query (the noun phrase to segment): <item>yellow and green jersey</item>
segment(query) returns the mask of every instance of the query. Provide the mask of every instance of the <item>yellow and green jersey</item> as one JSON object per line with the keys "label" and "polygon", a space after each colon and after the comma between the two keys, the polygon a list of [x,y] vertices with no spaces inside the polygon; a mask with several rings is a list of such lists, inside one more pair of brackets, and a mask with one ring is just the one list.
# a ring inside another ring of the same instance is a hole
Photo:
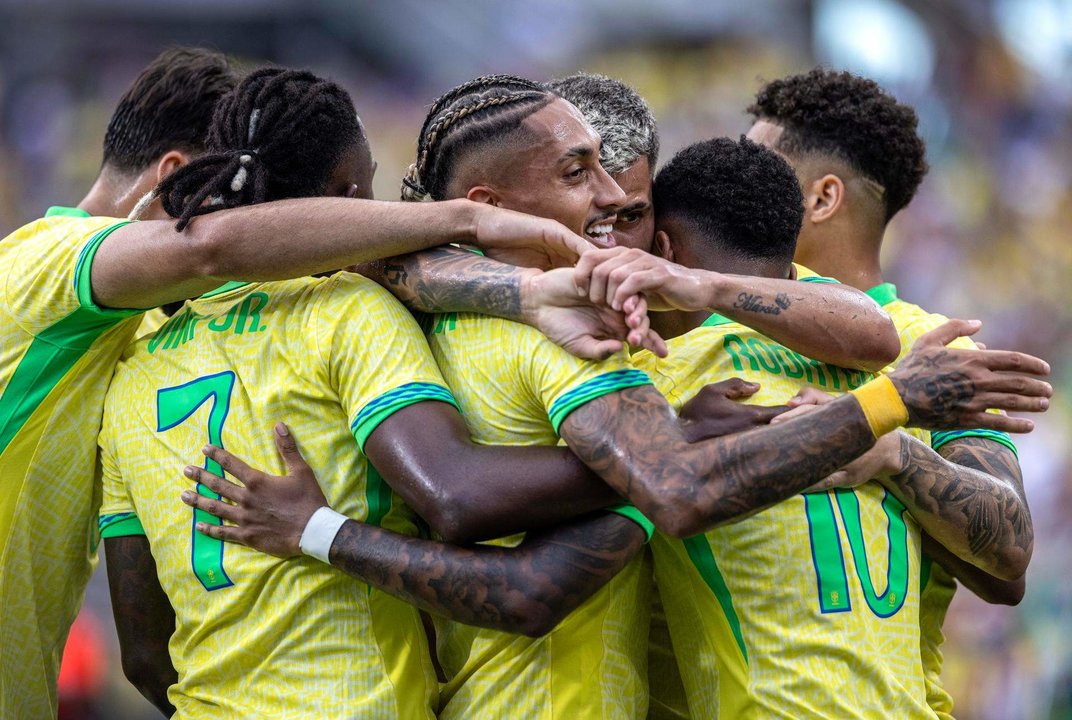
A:
{"label": "yellow and green jersey", "polygon": [[114,218],[92,217],[77,209],[51,208],[45,217],[20,228],[0,242],[0,265],[4,270],[0,292],[0,572],[0,718],[48,718],[57,715],[56,688],[60,658],[69,628],[77,613],[96,558],[97,534],[95,518],[100,501],[96,442],[106,390],[119,356],[137,327],[140,312],[99,308],[91,297],[90,268],[101,241],[125,222]]}
{"label": "yellow and green jersey", "polygon": [[[920,530],[903,505],[875,482],[860,487],[792,497],[759,514],[682,541],[657,534],[652,542],[656,574],[692,718],[929,717],[919,650]],[[644,351],[633,358],[676,409],[709,383],[737,376],[760,384],[760,391],[745,402],[767,405],[783,403],[806,385],[839,395],[864,383],[872,376],[806,358],[745,327],[715,314],[701,327],[668,342],[670,354],[664,360]]]}
{"label": "yellow and green jersey", "polygon": [[188,303],[154,333],[140,338],[118,368],[107,398],[100,440],[105,487],[100,522],[102,537],[144,534],[150,543],[161,583],[178,619],[169,650],[180,679],[168,692],[180,718],[433,718],[438,688],[418,610],[368,587],[310,557],[284,560],[193,532],[194,522],[214,519],[183,504],[178,495],[190,483],[181,475],[184,464],[202,464],[219,475],[221,468],[200,453],[206,442],[223,446],[256,467],[278,475],[285,471],[273,442],[273,423],[286,421],[315,472],[331,506],[350,517],[408,535],[417,534],[416,515],[398,499],[362,453],[365,441],[383,420],[404,407],[423,401],[453,402],[414,318],[383,289],[359,276],[343,272],[332,276],[259,284],[232,283]]}
{"label": "yellow and green jersey", "polygon": [[[939,565],[933,564],[926,556],[923,560],[923,584],[920,611],[922,660],[926,675],[928,704],[944,720],[951,720],[953,701],[942,685],[940,676],[943,662],[941,647],[944,641],[942,627],[946,613],[956,590],[956,581]],[[918,337],[946,322],[948,318],[942,315],[929,313],[920,307],[898,298],[896,286],[889,282],[870,288],[867,293],[889,314],[897,329],[901,343],[900,355],[887,371],[891,369],[905,357]],[[1003,444],[1015,453],[1016,447],[1007,433],[986,429],[933,432],[931,445],[935,450],[955,439],[967,437],[981,437]],[[958,338],[949,347],[975,349],[976,345],[968,338]]]}
{"label": "yellow and green jersey", "polygon": [[[646,649],[651,576],[645,552],[543,638],[537,639],[437,620],[438,653],[448,679],[442,693],[441,720],[489,720],[507,718],[542,720],[585,718],[643,718],[647,708]],[[652,384],[622,353],[600,363],[575,358],[528,326],[501,319],[469,314],[446,314],[431,320],[429,343],[444,376],[457,399],[475,443],[505,445],[556,445],[559,426],[569,413],[595,398],[626,388]],[[502,542],[516,545],[517,537]]]}

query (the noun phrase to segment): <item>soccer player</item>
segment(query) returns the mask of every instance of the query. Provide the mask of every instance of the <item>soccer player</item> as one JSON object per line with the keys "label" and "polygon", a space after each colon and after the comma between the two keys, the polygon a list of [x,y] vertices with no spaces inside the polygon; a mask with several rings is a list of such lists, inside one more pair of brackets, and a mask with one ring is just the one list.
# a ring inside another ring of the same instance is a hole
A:
{"label": "soccer player", "polygon": [[[917,118],[914,109],[895,100],[871,80],[845,72],[817,69],[774,81],[760,89],[749,112],[756,118],[748,136],[779,151],[792,164],[804,189],[806,213],[796,252],[797,261],[867,292],[888,311],[898,328],[904,353],[918,337],[946,320],[900,298],[894,285],[884,281],[879,256],[886,225],[911,200],[927,170],[924,144],[916,132]],[[988,574],[924,536],[924,588],[921,608],[922,648],[930,707],[944,718],[951,718],[952,700],[941,684],[941,625],[956,588],[955,577],[989,602],[1018,603],[1024,591],[1023,574],[1031,554],[1033,531],[1015,448],[1007,434],[983,429],[933,433],[932,446],[941,459],[917,443],[904,442],[920,473],[944,474],[955,471],[950,462],[963,467],[961,472],[989,477],[994,485],[988,493],[1009,501],[983,515],[977,498],[962,492],[940,500],[969,514],[984,532],[977,550],[991,549],[1010,528],[1018,537],[1016,545]],[[975,347],[968,339],[957,340],[955,347]]]}
{"label": "soccer player", "polygon": [[[794,497],[757,516],[681,542],[658,535],[653,542],[656,569],[687,691],[689,711],[698,718],[759,716],[810,717],[929,716],[918,649],[919,524],[965,554],[976,548],[981,533],[958,509],[916,501],[922,493],[941,494],[962,484],[955,476],[923,477],[890,447],[897,433],[879,442],[883,453],[859,472],[882,471],[881,485],[870,482],[857,489]],[[658,254],[695,269],[786,276],[804,208],[794,173],[777,155],[750,142],[721,139],[690,146],[664,167],[655,184]],[[668,339],[670,355],[664,360],[643,352],[635,358],[675,405],[710,380],[739,374],[761,385],[751,402],[783,402],[803,386],[844,392],[862,382],[859,374],[815,362],[721,316],[682,314],[689,333]],[[663,264],[648,256],[613,267],[605,281],[615,286],[618,275],[651,274]],[[667,292],[687,270],[669,271],[662,289],[647,284],[649,292]],[[978,507],[985,514],[1016,495],[1008,489],[1005,497]],[[997,553],[982,548],[976,562],[993,563]],[[1007,531],[1001,539],[1003,549],[1015,549],[1015,534]],[[986,489],[988,482],[977,480],[970,487]]]}
{"label": "soccer player", "polygon": [[[627,495],[658,527],[676,536],[690,535],[792,494],[856,454],[873,442],[845,413],[856,408],[844,403],[828,430],[812,423],[796,424],[787,437],[776,437],[786,425],[765,430],[767,442],[754,440],[758,433],[689,445],[680,434],[665,402],[644,377],[618,356],[597,364],[568,357],[531,328],[499,319],[462,314],[441,316],[430,333],[433,352],[466,417],[476,441],[551,445],[560,437],[613,488]],[[459,197],[552,216],[578,231],[609,226],[624,196],[609,180],[598,162],[598,140],[572,106],[531,84],[495,78],[466,84],[433,103],[418,143],[418,159],[405,180],[408,197]],[[526,640],[454,625],[443,628],[439,653],[448,674],[442,717],[472,717],[499,712],[506,701],[521,714],[561,712],[573,716],[595,716],[611,707],[630,717],[643,705],[636,695],[644,691],[637,652],[646,653],[637,598],[643,599],[640,567],[628,567],[544,639]],[[599,679],[585,684],[573,667],[596,667],[592,648],[602,648]],[[722,482],[730,468],[742,475],[734,493]],[[718,290],[713,282],[703,287],[704,307]],[[548,686],[560,688],[548,706],[542,690]],[[749,278],[756,288],[779,281]],[[788,453],[770,456],[771,444]],[[1003,425],[1011,418],[988,420]]]}

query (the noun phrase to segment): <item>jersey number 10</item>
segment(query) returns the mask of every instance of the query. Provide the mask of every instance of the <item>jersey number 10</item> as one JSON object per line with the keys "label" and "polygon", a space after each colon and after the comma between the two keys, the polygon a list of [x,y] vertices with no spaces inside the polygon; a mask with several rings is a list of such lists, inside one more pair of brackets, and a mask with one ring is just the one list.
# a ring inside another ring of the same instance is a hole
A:
{"label": "jersey number 10", "polygon": [[896,614],[904,604],[909,575],[907,531],[904,519],[905,506],[894,496],[886,492],[882,504],[888,523],[887,531],[888,555],[885,592],[878,594],[872,580],[861,522],[860,505],[855,491],[851,489],[841,489],[826,493],[805,494],[805,508],[808,520],[813,560],[816,573],[820,608],[823,613],[847,612],[851,609],[844,555],[835,518],[834,499],[837,504],[849,543],[854,565],[866,604],[877,617],[885,618]]}
{"label": "jersey number 10", "polygon": [[[157,390],[157,432],[167,431],[181,424],[197,411],[205,402],[211,400],[211,406],[208,419],[208,442],[222,448],[222,429],[230,408],[230,400],[235,382],[235,375],[231,370],[210,375],[206,375],[184,384]],[[224,542],[196,532],[196,522],[204,522],[217,525],[223,524],[221,520],[195,508],[192,521],[192,565],[194,573],[205,589],[211,591],[230,586],[234,584],[225,572],[223,565]],[[205,458],[205,469],[219,476],[224,476],[222,469],[213,459]],[[197,493],[217,500],[220,496],[198,482]]]}

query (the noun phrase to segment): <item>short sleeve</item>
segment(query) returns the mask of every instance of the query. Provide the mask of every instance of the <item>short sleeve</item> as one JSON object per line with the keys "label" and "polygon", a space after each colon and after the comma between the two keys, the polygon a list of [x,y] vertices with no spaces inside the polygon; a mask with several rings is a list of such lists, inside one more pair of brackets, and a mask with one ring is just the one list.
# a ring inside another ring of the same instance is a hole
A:
{"label": "short sleeve", "polygon": [[793,263],[796,270],[796,278],[798,281],[807,282],[835,284],[841,284],[836,278],[820,276],[810,269],[797,263]]}
{"label": "short sleeve", "polygon": [[117,462],[116,447],[112,415],[115,411],[113,393],[109,391],[98,441],[102,471],[102,502],[98,520],[101,538],[146,535],[137,514]]}
{"label": "short sleeve", "polygon": [[91,288],[91,268],[97,249],[112,232],[129,223],[114,218],[53,216],[44,218],[20,229],[4,240],[0,253],[6,269],[3,293],[4,303],[16,322],[30,334],[37,336],[47,330],[52,330],[49,340],[54,344],[67,347],[79,347],[85,333],[92,333],[143,311],[100,308],[93,302]]}
{"label": "short sleeve", "polygon": [[388,417],[402,408],[421,402],[436,401],[459,407],[442,377],[424,337],[414,318],[393,296],[371,281],[350,273],[339,273],[327,283],[316,307],[314,318],[320,353],[328,368],[330,382],[338,391],[341,404],[347,413],[353,435],[362,449],[369,436]]}
{"label": "short sleeve", "polygon": [[629,519],[636,523],[645,532],[646,538],[646,542],[650,542],[655,530],[655,525],[634,506],[630,504],[624,503],[606,508],[607,512],[613,513]]}
{"label": "short sleeve", "polygon": [[534,333],[522,360],[526,364],[524,371],[533,391],[541,400],[556,434],[564,420],[573,410],[601,396],[629,388],[653,384],[647,375],[632,365],[629,357],[622,351],[603,361],[593,361],[575,357],[543,336],[538,331],[529,329]]}

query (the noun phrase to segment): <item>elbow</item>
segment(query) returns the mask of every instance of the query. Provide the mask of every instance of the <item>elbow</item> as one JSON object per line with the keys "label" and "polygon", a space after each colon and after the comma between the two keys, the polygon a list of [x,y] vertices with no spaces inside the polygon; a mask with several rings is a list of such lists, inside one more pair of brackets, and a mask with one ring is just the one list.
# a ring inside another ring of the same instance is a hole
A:
{"label": "elbow", "polygon": [[512,628],[506,628],[507,631],[533,638],[540,638],[548,634],[557,627],[564,617],[565,613],[556,613],[545,607],[535,607],[537,603],[526,603],[527,607],[522,610],[516,617]]}
{"label": "elbow", "polygon": [[869,341],[852,349],[853,354],[857,356],[856,363],[860,369],[875,373],[879,372],[896,360],[901,350],[900,340],[892,324],[887,317],[879,329]]}
{"label": "elbow", "polygon": [[1026,587],[1025,575],[1014,579],[991,583],[979,597],[991,604],[1014,606],[1018,605],[1023,599]]}
{"label": "elbow", "polygon": [[433,531],[445,542],[456,545],[466,545],[485,538],[478,509],[481,505],[479,499],[465,497],[463,493],[445,491],[438,494],[436,501],[431,507],[422,509],[421,514]]}
{"label": "elbow", "polygon": [[231,227],[231,213],[222,211],[196,218],[185,231],[186,239],[190,246],[188,256],[192,266],[188,269],[191,276],[219,279],[223,280],[235,277],[237,269],[233,253],[228,252],[234,244],[234,231]]}
{"label": "elbow", "polygon": [[161,684],[158,668],[158,660],[149,653],[141,652],[122,652],[121,663],[123,673],[127,680],[146,697],[151,697]]}

